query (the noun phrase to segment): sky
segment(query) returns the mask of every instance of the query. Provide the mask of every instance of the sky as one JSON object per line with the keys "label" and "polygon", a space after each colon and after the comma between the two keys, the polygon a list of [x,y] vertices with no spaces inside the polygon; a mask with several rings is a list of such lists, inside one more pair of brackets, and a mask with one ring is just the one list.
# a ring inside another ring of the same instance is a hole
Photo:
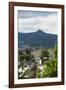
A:
{"label": "sky", "polygon": [[58,13],[56,12],[40,11],[31,11],[27,10],[29,11],[25,10],[18,10],[18,32],[28,33],[33,32],[35,32],[39,30],[40,29],[44,32],[54,34],[58,34]]}

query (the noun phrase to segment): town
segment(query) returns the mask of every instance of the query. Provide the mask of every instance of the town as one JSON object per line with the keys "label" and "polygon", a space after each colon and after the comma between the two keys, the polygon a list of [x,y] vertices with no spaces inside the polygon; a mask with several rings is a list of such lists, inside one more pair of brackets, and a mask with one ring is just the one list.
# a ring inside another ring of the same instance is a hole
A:
{"label": "town", "polygon": [[42,47],[36,48],[31,48],[28,46],[27,46],[24,48],[19,48],[18,53],[18,79],[23,79],[38,78],[45,78],[49,77],[47,78],[52,77],[57,77],[57,45],[56,45],[52,48],[40,48]]}

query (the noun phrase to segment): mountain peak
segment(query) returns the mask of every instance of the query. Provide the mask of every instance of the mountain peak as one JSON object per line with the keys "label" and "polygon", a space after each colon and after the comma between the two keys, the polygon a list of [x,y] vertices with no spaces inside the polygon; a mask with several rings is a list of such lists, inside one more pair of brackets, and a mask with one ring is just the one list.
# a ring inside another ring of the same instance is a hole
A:
{"label": "mountain peak", "polygon": [[40,29],[36,30],[39,32],[42,32],[42,30]]}
{"label": "mountain peak", "polygon": [[38,29],[37,32],[42,33],[46,33],[40,29]]}

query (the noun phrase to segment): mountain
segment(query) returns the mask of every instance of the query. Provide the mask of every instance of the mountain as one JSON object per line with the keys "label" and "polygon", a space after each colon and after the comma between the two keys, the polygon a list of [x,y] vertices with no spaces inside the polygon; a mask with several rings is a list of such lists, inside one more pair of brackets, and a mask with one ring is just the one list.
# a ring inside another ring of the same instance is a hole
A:
{"label": "mountain", "polygon": [[50,48],[56,45],[54,44],[57,44],[57,35],[46,33],[39,29],[38,31],[29,33],[20,33],[19,31],[18,36],[18,48],[22,48],[26,46],[27,45],[31,47],[37,47]]}

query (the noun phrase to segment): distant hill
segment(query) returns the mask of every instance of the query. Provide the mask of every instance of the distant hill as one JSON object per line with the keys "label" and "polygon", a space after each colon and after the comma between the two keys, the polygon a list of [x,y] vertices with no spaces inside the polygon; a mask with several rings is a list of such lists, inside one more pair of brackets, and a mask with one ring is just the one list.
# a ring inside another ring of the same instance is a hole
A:
{"label": "distant hill", "polygon": [[56,43],[57,45],[57,35],[46,33],[39,29],[38,31],[30,33],[20,33],[19,31],[18,36],[18,48],[23,48],[27,45],[30,47],[37,47],[50,48],[54,46]]}

